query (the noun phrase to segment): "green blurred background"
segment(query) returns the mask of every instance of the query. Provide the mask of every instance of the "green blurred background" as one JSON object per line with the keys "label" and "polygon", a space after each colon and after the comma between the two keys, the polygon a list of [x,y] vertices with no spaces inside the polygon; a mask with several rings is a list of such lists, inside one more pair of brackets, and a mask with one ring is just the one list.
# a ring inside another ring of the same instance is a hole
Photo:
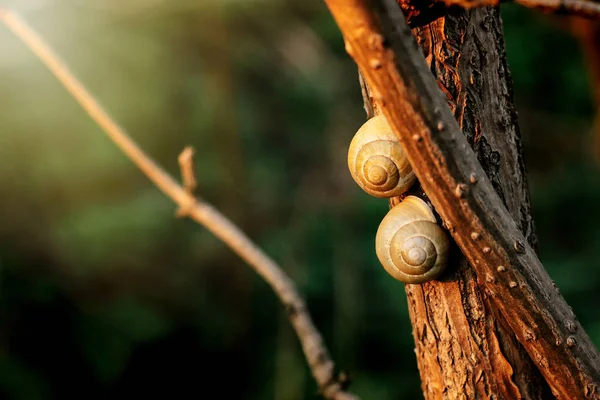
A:
{"label": "green blurred background", "polygon": [[[420,398],[421,392],[403,286],[384,273],[374,254],[374,235],[388,202],[365,195],[351,180],[345,162],[347,146],[364,117],[355,66],[345,53],[339,32],[321,0],[296,2],[291,0],[62,0],[1,1],[0,5],[16,8],[48,41],[108,110],[159,163],[177,177],[177,155],[187,144],[197,148],[197,169],[201,195],[234,221],[283,266],[299,286],[338,366],[353,377],[352,391],[367,399]],[[151,396],[174,398],[205,398],[210,391],[233,398],[290,400],[315,398],[316,387],[305,364],[299,344],[276,297],[262,280],[225,246],[196,224],[175,218],[175,208],[104,135],[43,66],[4,26],[0,30],[0,398],[14,400],[140,398]],[[594,108],[586,66],[578,43],[562,26],[562,21],[508,5],[502,7],[510,65],[513,74],[542,260],[596,344],[600,343],[600,228],[600,178],[590,153]]]}

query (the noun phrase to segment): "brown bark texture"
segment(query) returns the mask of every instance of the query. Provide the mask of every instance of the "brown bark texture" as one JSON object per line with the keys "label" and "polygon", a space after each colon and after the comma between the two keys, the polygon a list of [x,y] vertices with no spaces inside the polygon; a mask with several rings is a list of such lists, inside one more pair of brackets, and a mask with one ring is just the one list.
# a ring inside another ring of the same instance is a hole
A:
{"label": "brown bark texture", "polygon": [[[426,386],[428,398],[541,398],[543,387],[532,388],[537,378],[535,371],[523,378],[522,369],[534,369],[512,337],[516,338],[543,376],[555,397],[563,399],[599,398],[600,369],[598,352],[545,271],[536,254],[511,91],[503,52],[500,20],[496,10],[490,9],[445,19],[417,34],[424,47],[431,46],[428,66],[397,4],[392,0],[325,0],[345,38],[347,50],[360,68],[380,111],[386,116],[403,147],[425,192],[472,268],[464,263],[439,282],[408,289],[420,359],[431,358],[425,379],[437,374]],[[432,360],[442,355],[448,363]],[[475,115],[472,111],[481,109],[486,112]],[[436,84],[431,72],[442,82]],[[463,135],[456,117],[467,134]]]}
{"label": "brown bark texture", "polygon": [[[414,27],[413,32],[424,54],[427,64],[447,98],[449,106],[490,181],[522,233],[533,247],[537,246],[521,149],[520,136],[513,99],[510,76],[507,68],[500,16],[496,8],[485,7],[471,10],[453,8],[446,14],[425,25]],[[443,281],[435,281],[422,285],[406,285],[410,313],[423,391],[427,399],[491,398],[504,399],[542,399],[550,393],[539,371],[491,303],[483,289],[478,284],[473,269],[458,251],[450,268],[452,272]]]}
{"label": "brown bark texture", "polygon": [[[520,134],[512,94],[512,84],[507,66],[499,11],[494,8],[481,8],[470,11],[455,7],[441,15],[422,9],[412,3],[400,3],[408,14],[418,10],[421,17],[412,30],[423,52],[428,66],[447,98],[449,106],[487,175],[522,232],[533,247],[537,247],[520,141]],[[410,313],[423,392],[427,399],[484,398],[513,399],[539,399],[548,397],[549,390],[539,371],[502,319],[494,310],[482,288],[477,285],[475,274],[465,258],[457,252],[452,260],[451,275],[442,280],[419,285],[406,285]],[[366,100],[373,109],[380,112],[370,89],[366,87]],[[412,194],[426,198],[420,187],[411,189]],[[506,124],[498,124],[494,121],[499,113]],[[390,206],[395,204],[401,199],[391,199]]]}

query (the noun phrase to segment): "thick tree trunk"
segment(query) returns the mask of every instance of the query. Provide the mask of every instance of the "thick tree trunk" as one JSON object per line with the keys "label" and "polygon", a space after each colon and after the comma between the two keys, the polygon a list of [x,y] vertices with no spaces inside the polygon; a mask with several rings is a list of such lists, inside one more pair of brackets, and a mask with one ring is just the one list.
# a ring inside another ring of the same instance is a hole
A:
{"label": "thick tree trunk", "polygon": [[[512,84],[507,66],[499,11],[494,8],[482,8],[470,10],[452,8],[447,14],[428,24],[412,28],[424,53],[426,60],[440,87],[447,96],[449,105],[490,180],[520,229],[534,249],[536,243],[518,127],[512,92]],[[512,332],[495,312],[468,262],[458,253],[450,275],[443,280],[420,285],[406,285],[417,356],[425,397],[429,399],[483,398],[528,399],[546,398],[549,391],[539,371]]]}
{"label": "thick tree trunk", "polygon": [[[506,61],[501,19],[497,8],[483,8],[468,10],[456,7],[446,11],[436,8],[422,11],[407,2],[402,5],[427,62],[440,87],[447,97],[449,105],[491,182],[523,234],[533,248],[537,248],[518,125],[513,98],[512,83]],[[548,398],[550,391],[541,374],[513,333],[494,310],[468,262],[458,251],[451,267],[452,273],[440,281],[429,282],[422,285],[406,285],[406,290],[424,396],[428,399],[488,398],[505,399],[537,399]],[[378,114],[376,101],[371,97],[371,105]],[[415,188],[413,194],[424,196],[420,188]],[[394,204],[400,199],[391,199],[390,204]]]}

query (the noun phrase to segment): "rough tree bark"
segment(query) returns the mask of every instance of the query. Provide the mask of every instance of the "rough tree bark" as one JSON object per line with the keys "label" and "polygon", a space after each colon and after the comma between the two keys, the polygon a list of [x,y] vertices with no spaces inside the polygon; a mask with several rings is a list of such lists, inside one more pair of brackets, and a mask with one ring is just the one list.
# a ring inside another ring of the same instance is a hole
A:
{"label": "rough tree bark", "polygon": [[[418,350],[423,370],[425,395],[430,398],[546,398],[547,390],[541,383],[540,373],[556,397],[567,399],[599,398],[600,369],[598,352],[576,320],[572,311],[557,292],[535,253],[535,244],[511,90],[504,56],[500,20],[496,10],[488,9],[469,14],[456,11],[430,25],[426,14],[441,12],[436,6],[405,10],[407,15],[427,27],[414,30],[426,50],[432,71],[439,79],[437,89],[425,61],[414,46],[414,39],[393,0],[326,0],[346,40],[346,48],[362,70],[382,113],[387,117],[428,196],[471,266],[464,262],[440,282],[408,288]],[[443,106],[442,91],[451,108]],[[465,139],[458,124],[456,118],[467,134]]]}
{"label": "rough tree bark", "polygon": [[[506,61],[499,9],[487,7],[470,10],[454,7],[433,21],[420,26],[423,20],[412,29],[424,53],[426,60],[440,87],[446,95],[451,109],[488,177],[518,226],[532,247],[537,248],[524,165],[521,150],[520,135],[512,94],[512,84]],[[451,269],[452,273],[442,281],[436,281],[421,285],[406,285],[406,290],[423,390],[427,398],[490,398],[494,394],[497,398],[514,399],[520,398],[535,399],[544,398],[550,393],[540,373],[512,332],[495,311],[483,289],[478,284],[472,268],[462,255],[458,255]],[[404,3],[405,11],[411,5]]]}
{"label": "rough tree bark", "polygon": [[[520,135],[512,94],[512,84],[507,66],[499,12],[496,8],[489,7],[467,10],[457,7],[449,9],[423,9],[423,5],[404,2],[401,4],[431,71],[448,100],[449,106],[498,194],[532,247],[537,248],[524,163],[521,150]],[[498,398],[515,399],[519,398],[538,399],[547,397],[550,392],[540,373],[514,335],[495,312],[466,259],[457,251],[451,267],[452,273],[441,281],[435,281],[420,285],[405,285],[423,391],[426,398],[490,398],[493,394]],[[379,114],[377,103],[364,81],[371,107]],[[421,188],[415,187],[411,194],[427,198]],[[400,199],[390,199],[390,206],[396,204]]]}

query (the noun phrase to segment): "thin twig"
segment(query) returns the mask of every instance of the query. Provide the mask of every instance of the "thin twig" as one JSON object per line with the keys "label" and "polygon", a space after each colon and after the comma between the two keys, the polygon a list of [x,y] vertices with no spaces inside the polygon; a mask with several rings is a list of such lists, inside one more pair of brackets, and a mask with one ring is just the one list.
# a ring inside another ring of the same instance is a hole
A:
{"label": "thin twig", "polygon": [[185,191],[190,195],[194,196],[197,186],[197,182],[195,177],[194,168],[194,159],[195,151],[192,147],[188,146],[181,152],[178,158],[179,163]]}
{"label": "thin twig", "polygon": [[[178,205],[192,219],[205,227],[226,244],[258,273],[272,288],[288,311],[290,320],[299,338],[306,358],[323,397],[338,400],[353,400],[358,398],[344,391],[344,382],[334,375],[334,364],[320,334],[313,323],[304,301],[293,282],[277,264],[256,245],[233,223],[208,203],[197,199],[182,187],[144,152],[106,112],[37,33],[30,27],[14,12],[0,9],[0,18],[12,32],[31,49],[65,87],[79,104],[104,131],[109,137],[143,172],[154,184]],[[192,186],[186,171],[183,178]],[[187,163],[184,169],[189,168]]]}
{"label": "thin twig", "polygon": [[363,100],[364,108],[367,115],[365,119],[369,119],[375,116],[376,114],[375,110],[370,98],[369,89],[360,70],[358,70],[359,81],[361,88],[361,92]]}

